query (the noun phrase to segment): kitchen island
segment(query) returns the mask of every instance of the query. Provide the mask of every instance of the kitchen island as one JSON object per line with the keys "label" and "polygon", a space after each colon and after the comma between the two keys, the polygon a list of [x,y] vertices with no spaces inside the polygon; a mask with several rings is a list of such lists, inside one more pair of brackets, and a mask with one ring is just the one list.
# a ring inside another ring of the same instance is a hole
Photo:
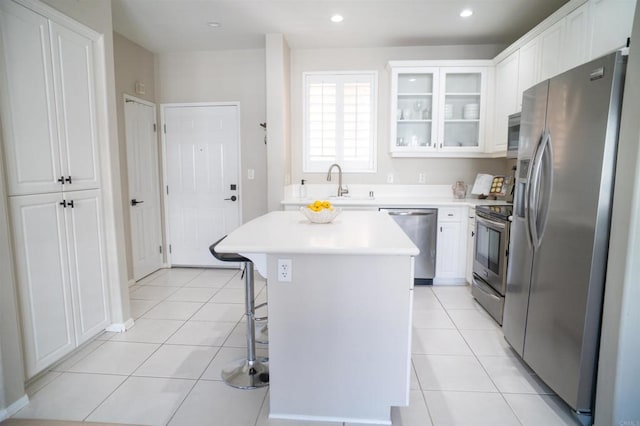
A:
{"label": "kitchen island", "polygon": [[[408,406],[409,400],[413,271],[413,257],[420,252],[395,222],[386,213],[374,212],[345,211],[330,224],[312,224],[298,211],[278,211],[262,216],[239,227],[217,246],[218,252],[239,253],[251,259],[260,273],[268,280],[270,396],[270,418],[382,424],[390,424],[390,406]],[[289,265],[284,276],[277,266],[284,261]]]}

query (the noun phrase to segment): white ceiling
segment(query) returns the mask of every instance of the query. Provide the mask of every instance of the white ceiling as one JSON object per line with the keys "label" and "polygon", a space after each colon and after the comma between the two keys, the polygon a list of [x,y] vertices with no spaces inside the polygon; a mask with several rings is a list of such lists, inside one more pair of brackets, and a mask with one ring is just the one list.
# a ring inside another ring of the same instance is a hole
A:
{"label": "white ceiling", "polygon": [[[264,47],[264,35],[268,33],[283,33],[291,48],[416,46],[462,44],[510,44],[569,0],[348,0],[336,1],[314,0],[113,0],[113,22],[115,31],[153,52],[260,48]],[[341,13],[345,20],[339,24],[332,24],[329,19],[333,13]],[[458,13],[468,6],[475,12],[471,18],[463,19]],[[210,21],[220,22],[223,26],[216,29],[205,25]]]}

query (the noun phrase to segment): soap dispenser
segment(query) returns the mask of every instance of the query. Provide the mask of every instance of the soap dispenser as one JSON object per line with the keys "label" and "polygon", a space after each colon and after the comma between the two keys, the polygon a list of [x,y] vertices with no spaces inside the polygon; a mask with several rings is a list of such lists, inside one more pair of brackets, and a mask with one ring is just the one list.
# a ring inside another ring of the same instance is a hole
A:
{"label": "soap dispenser", "polygon": [[299,198],[302,199],[306,199],[307,197],[307,189],[305,185],[305,180],[303,179],[302,178],[301,183],[299,189]]}

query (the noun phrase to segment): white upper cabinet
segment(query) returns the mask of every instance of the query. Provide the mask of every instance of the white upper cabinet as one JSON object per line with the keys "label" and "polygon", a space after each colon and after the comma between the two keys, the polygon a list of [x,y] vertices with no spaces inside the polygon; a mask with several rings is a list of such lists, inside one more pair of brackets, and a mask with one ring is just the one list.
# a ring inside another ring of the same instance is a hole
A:
{"label": "white upper cabinet", "polygon": [[520,110],[522,106],[522,93],[530,87],[539,82],[540,70],[539,51],[540,53],[540,40],[536,38],[530,41],[519,49],[518,85],[518,109]]}
{"label": "white upper cabinet", "polygon": [[433,147],[437,139],[437,134],[434,116],[437,117],[437,93],[439,73],[438,68],[419,68],[392,69],[392,95],[391,100],[392,122],[391,152],[410,152],[418,150],[425,150]]}
{"label": "white upper cabinet", "polygon": [[441,69],[441,78],[442,86],[439,111],[441,118],[439,122],[439,150],[447,152],[483,152],[484,144],[484,124],[486,69],[463,67],[457,68],[450,67]]}
{"label": "white upper cabinet", "polygon": [[93,46],[91,40],[57,24],[51,22],[51,32],[56,94],[56,100],[58,115],[59,141],[63,174],[66,178],[63,190],[73,190],[94,189],[99,187],[97,128],[95,107],[94,78],[94,71],[92,67]]}
{"label": "white upper cabinet", "polygon": [[507,132],[508,128],[508,117],[519,110],[521,101],[518,95],[519,55],[519,51],[516,51],[496,65],[495,78],[495,102],[493,138],[490,140],[491,144],[487,146],[487,151],[506,155],[508,136]]}
{"label": "white upper cabinet", "polygon": [[0,33],[1,39],[0,70],[3,134],[10,195],[17,195],[97,188],[99,184],[98,171],[98,159],[94,86],[93,53],[91,40],[59,26],[38,14],[8,1],[0,4]]}
{"label": "white upper cabinet", "polygon": [[631,35],[631,32],[636,4],[636,0],[591,0],[590,3],[591,41],[589,52],[589,59],[594,59],[620,48],[626,46],[627,40]]}
{"label": "white upper cabinet", "polygon": [[565,33],[563,47],[563,71],[573,68],[588,61],[589,55],[589,50],[592,28],[590,24],[590,3],[585,3],[566,16],[565,21]]}
{"label": "white upper cabinet", "polygon": [[562,69],[564,52],[563,45],[563,41],[565,24],[565,20],[562,19],[543,32],[539,37],[540,43],[540,53],[539,58],[540,62],[539,69],[539,81],[547,79],[563,71]]}
{"label": "white upper cabinet", "polygon": [[[484,147],[487,81],[487,66],[440,66],[436,63],[432,66],[411,66],[400,61],[394,61],[390,63],[391,71],[391,124],[390,147],[391,155],[400,157],[421,156],[471,156],[482,154]],[[414,65],[416,61],[409,61]]]}

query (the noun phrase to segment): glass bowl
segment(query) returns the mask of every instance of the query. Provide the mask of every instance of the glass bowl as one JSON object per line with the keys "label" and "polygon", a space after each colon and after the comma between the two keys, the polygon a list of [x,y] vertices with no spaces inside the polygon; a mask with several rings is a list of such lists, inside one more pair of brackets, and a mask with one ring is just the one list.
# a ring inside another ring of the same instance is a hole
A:
{"label": "glass bowl", "polygon": [[307,207],[301,207],[300,210],[303,215],[310,221],[313,223],[329,223],[335,219],[341,212],[341,209],[335,207],[328,209],[323,209],[317,212],[312,210]]}

